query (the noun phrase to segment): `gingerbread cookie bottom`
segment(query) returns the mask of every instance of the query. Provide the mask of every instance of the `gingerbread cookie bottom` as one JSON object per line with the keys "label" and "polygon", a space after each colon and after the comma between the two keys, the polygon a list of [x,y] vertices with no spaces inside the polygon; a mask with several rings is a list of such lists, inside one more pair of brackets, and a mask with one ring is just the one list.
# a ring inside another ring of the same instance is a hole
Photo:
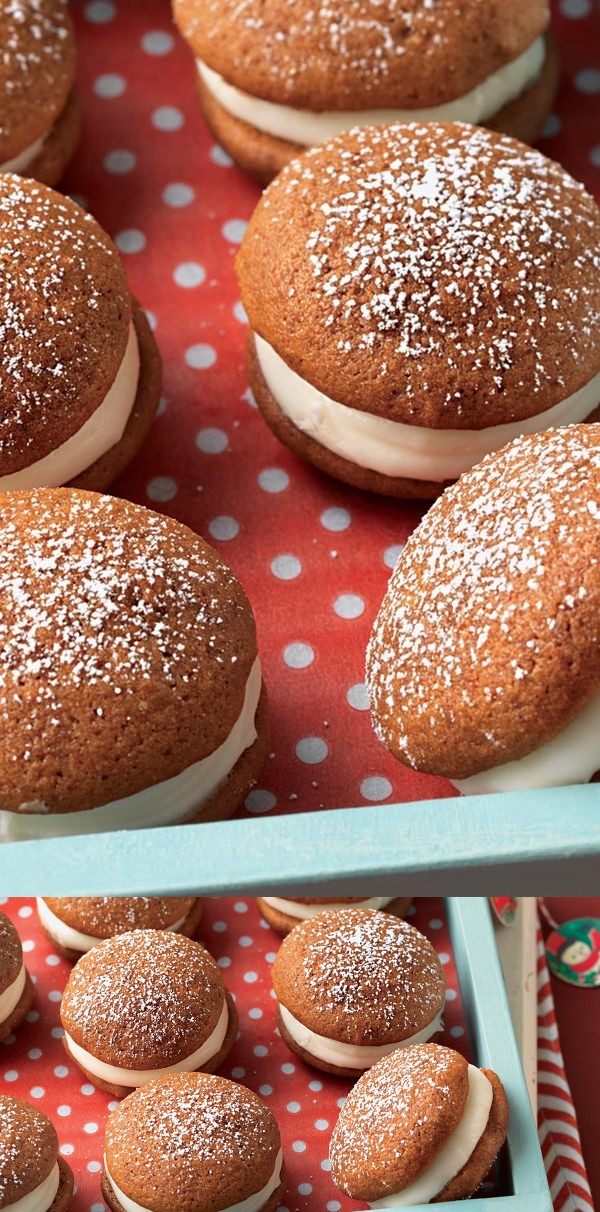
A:
{"label": "gingerbread cookie bottom", "polygon": [[[263,918],[275,932],[284,937],[303,919],[295,918],[268,904],[265,899],[259,897],[256,902],[260,913]],[[387,905],[379,911],[403,918],[412,903],[412,897],[396,898]],[[341,904],[338,908],[344,908]]]}
{"label": "gingerbread cookie bottom", "polygon": [[[115,1194],[107,1174],[105,1165],[102,1172],[101,1183],[101,1189],[104,1200],[111,1212],[125,1212],[121,1204]],[[286,1178],[285,1165],[283,1164],[281,1174],[281,1182],[277,1189],[263,1206],[260,1212],[276,1212],[276,1210],[282,1203],[284,1198],[286,1187]]]}
{"label": "gingerbread cookie bottom", "polygon": [[255,718],[257,737],[253,744],[243,752],[227,778],[209,799],[197,811],[187,818],[186,823],[199,823],[229,819],[242,806],[247,795],[256,784],[267,759],[270,749],[270,734],[268,700],[266,688],[263,684]]}
{"label": "gingerbread cookie bottom", "polygon": [[[276,1016],[277,1026],[281,1037],[290,1051],[305,1063],[310,1066],[328,1074],[350,1080],[356,1080],[363,1076],[367,1070],[363,1068],[354,1068],[337,1066],[320,1059],[304,1049],[294,1041],[284,1025],[280,1010],[279,1002],[276,1008]],[[440,1042],[443,1033],[439,1030],[426,1042],[435,1043]]]}
{"label": "gingerbread cookie bottom", "polygon": [[[202,902],[199,897],[195,903],[176,933],[192,938],[200,922],[203,910]],[[54,951],[69,962],[76,963],[84,953],[61,945],[43,923],[39,922],[41,930]],[[98,943],[102,942],[103,938],[98,938]]]}
{"label": "gingerbread cookie bottom", "polygon": [[75,90],[71,90],[64,108],[47,135],[37,156],[19,175],[33,178],[46,185],[53,186],[60,180],[77,147],[81,137],[82,123],[82,112],[79,98]]}
{"label": "gingerbread cookie bottom", "polygon": [[493,1097],[487,1125],[471,1156],[465,1165],[431,1202],[445,1202],[467,1198],[476,1191],[488,1174],[505,1140],[508,1126],[509,1114],[508,1102],[501,1081],[493,1071],[483,1069],[482,1071],[492,1086]]}
{"label": "gingerbread cookie bottom", "polygon": [[34,988],[29,974],[26,970],[25,984],[19,1001],[7,1018],[0,1022],[0,1043],[4,1040],[16,1030],[24,1020],[30,1009],[34,998]]}

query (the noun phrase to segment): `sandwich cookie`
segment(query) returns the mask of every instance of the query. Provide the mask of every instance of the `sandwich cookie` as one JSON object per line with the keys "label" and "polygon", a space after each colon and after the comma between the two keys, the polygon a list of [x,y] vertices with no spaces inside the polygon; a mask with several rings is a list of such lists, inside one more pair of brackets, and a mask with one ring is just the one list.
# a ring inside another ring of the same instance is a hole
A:
{"label": "sandwich cookie", "polygon": [[351,128],[415,121],[483,123],[531,143],[537,137],[552,106],[557,86],[558,66],[555,44],[547,33],[550,13],[546,0],[530,0],[526,7],[513,0],[499,8],[493,3],[462,5],[453,0],[424,5],[417,0],[342,0],[334,5],[298,0],[292,5],[284,0],[174,0],[175,19],[196,60],[198,92],[205,117],[216,138],[240,165],[262,181],[268,181],[306,147],[322,143]]}
{"label": "sandwich cookie", "polygon": [[327,912],[298,924],[284,940],[273,965],[272,976],[277,1002],[277,1021],[280,1034],[290,1050],[310,1065],[339,1076],[357,1077],[385,1055],[414,1043],[435,1038],[443,1029],[445,982],[442,966],[431,943],[412,926],[383,912],[355,908]]}
{"label": "sandwich cookie", "polygon": [[116,248],[97,222],[74,203],[42,185],[11,174],[0,175],[0,325],[2,332],[0,355],[0,491],[69,484],[92,489],[103,489],[122,471],[140,445],[154,417],[160,396],[161,359],[142,307],[131,296]]}
{"label": "sandwich cookie", "polygon": [[403,917],[412,902],[412,898],[376,897],[365,899],[358,897],[351,897],[334,899],[330,897],[318,898],[294,898],[262,897],[257,899],[257,905],[262,916],[275,931],[284,936],[300,921],[311,919],[321,913],[333,910],[354,909],[375,909]]}
{"label": "sandwich cookie", "polygon": [[51,1121],[40,1110],[23,1101],[0,1095],[0,1209],[10,1212],[65,1212],[70,1203],[74,1185],[73,1174],[68,1164],[60,1154],[57,1133]]}
{"label": "sandwich cookie", "polygon": [[303,155],[268,188],[253,215],[236,262],[242,298],[249,319],[248,368],[250,384],[265,419],[280,440],[315,466],[355,486],[397,497],[430,498],[484,456],[520,434],[595,418],[600,400],[600,208],[560,166],[514,140],[477,127],[429,124],[355,130]]}
{"label": "sandwich cookie", "polygon": [[486,1177],[506,1137],[509,1114],[506,1096],[500,1079],[492,1070],[476,1068],[454,1050],[435,1044],[419,1044],[385,1058],[360,1079],[346,1099],[330,1142],[331,1173],[338,1187],[354,1199],[364,1201],[371,1209],[395,1208],[463,1199],[473,1194]]}
{"label": "sandwich cookie", "polygon": [[0,0],[0,172],[14,172],[52,185],[59,180],[79,141],[81,126],[80,105],[74,89],[75,69],[75,35],[66,0]]}
{"label": "sandwich cookie", "polygon": [[255,1093],[237,1083],[203,1074],[180,1074],[156,1080],[127,1097],[109,1116],[106,1131],[104,1167],[102,1177],[102,1195],[111,1212],[215,1212],[274,1212],[282,1204],[285,1188],[285,1173],[279,1130],[271,1111]]}
{"label": "sandwich cookie", "polygon": [[600,767],[600,424],[571,426],[520,438],[470,471],[437,502],[414,531],[400,557],[373,628],[367,654],[367,679],[374,727],[381,740],[401,762],[415,769],[446,776],[464,793],[522,790],[588,782]]}
{"label": "sandwich cookie", "polygon": [[13,1033],[25,1018],[32,1004],[34,992],[32,982],[24,964],[21,942],[16,929],[8,917],[0,912],[0,1042]]}
{"label": "sandwich cookie", "polygon": [[142,929],[167,930],[190,937],[194,934],[202,915],[202,901],[195,897],[168,898],[146,897],[123,897],[45,898],[37,897],[36,901],[38,915],[44,934],[55,950],[65,958],[74,962],[105,939],[119,934]]}
{"label": "sandwich cookie", "polygon": [[137,930],[105,940],[79,959],[72,971],[63,994],[61,1009],[65,1051],[95,1086],[120,1097],[162,1075],[198,1070],[213,1072],[224,1062],[237,1036],[238,1017],[232,998],[223,983],[219,967],[202,945],[172,931]]}
{"label": "sandwich cookie", "polygon": [[0,750],[0,841],[219,819],[232,815],[252,786],[267,756],[269,743],[266,695],[263,689],[253,614],[242,587],[212,548],[178,522],[122,500],[69,489],[41,489],[30,493],[14,492],[0,497]]}

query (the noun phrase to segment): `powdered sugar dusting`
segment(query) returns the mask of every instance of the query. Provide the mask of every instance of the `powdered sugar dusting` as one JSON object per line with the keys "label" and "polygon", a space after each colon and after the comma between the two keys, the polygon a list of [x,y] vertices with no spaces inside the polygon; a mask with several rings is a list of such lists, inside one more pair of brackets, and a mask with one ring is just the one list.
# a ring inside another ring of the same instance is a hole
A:
{"label": "powdered sugar dusting", "polygon": [[[64,47],[69,35],[68,6],[66,0],[2,0],[0,7],[0,101],[3,96],[9,100],[16,94],[25,94],[39,83],[40,73],[47,76],[51,83],[54,79],[57,67],[62,65],[64,57]],[[6,104],[0,104],[0,139],[13,132],[5,125]]]}
{"label": "powdered sugar dusting", "polygon": [[18,934],[8,917],[0,911],[0,995],[15,980],[21,968],[22,962],[22,948]]}
{"label": "powdered sugar dusting", "polygon": [[[50,1166],[42,1164],[48,1155],[54,1132],[51,1124],[42,1113],[18,1100],[0,1095],[0,1206],[4,1206],[4,1201],[8,1197],[11,1204],[22,1198],[42,1182],[56,1161],[56,1156],[51,1161]],[[24,1165],[24,1154],[28,1156]]]}

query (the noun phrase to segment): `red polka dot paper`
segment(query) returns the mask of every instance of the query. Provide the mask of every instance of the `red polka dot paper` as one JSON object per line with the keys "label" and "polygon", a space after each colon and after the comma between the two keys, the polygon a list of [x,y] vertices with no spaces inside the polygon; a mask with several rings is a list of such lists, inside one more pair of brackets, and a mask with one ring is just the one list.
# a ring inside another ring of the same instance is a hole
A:
{"label": "red polka dot paper", "polygon": [[[91,0],[74,4],[79,50],[79,83],[85,110],[85,139],[63,185],[88,207],[118,242],[132,287],[151,317],[165,363],[164,392],[160,413],[146,446],[113,491],[177,517],[213,543],[243,581],[257,615],[260,649],[271,703],[273,754],[242,812],[269,813],[413,800],[456,794],[446,781],[405,770],[388,755],[371,730],[364,681],[364,652],[372,624],[397,555],[419,518],[419,508],[369,497],[317,474],[280,446],[257,413],[245,376],[243,351],[246,328],[232,262],[260,191],[212,141],[195,100],[193,59],[172,25],[168,0]],[[600,185],[600,144],[596,118],[600,80],[593,0],[560,0],[554,16],[564,67],[562,90],[541,146],[594,189]]]}
{"label": "red polka dot paper", "polygon": [[[270,969],[281,940],[261,918],[252,898],[205,899],[203,918],[195,935],[219,962],[225,983],[234,997],[240,1017],[240,1035],[220,1074],[243,1083],[261,1095],[274,1113],[280,1127],[288,1177],[287,1197],[278,1212],[349,1212],[367,1207],[340,1194],[332,1181],[327,1160],[330,1137],[342,1102],[352,1083],[315,1071],[289,1053],[276,1031]],[[15,924],[22,940],[25,961],[35,985],[35,1002],[26,1023],[0,1047],[0,1092],[35,1103],[55,1122],[62,1152],[74,1170],[77,1189],[72,1212],[105,1212],[99,1187],[106,1113],[117,1104],[110,1095],[94,1089],[63,1051],[59,1001],[72,966],[54,952],[41,931],[32,899],[0,898],[0,905]],[[409,921],[430,938],[443,964],[447,985],[444,1042],[468,1054],[468,1042],[443,901],[438,898],[418,898],[409,912]],[[494,1189],[487,1183],[483,1195]]]}

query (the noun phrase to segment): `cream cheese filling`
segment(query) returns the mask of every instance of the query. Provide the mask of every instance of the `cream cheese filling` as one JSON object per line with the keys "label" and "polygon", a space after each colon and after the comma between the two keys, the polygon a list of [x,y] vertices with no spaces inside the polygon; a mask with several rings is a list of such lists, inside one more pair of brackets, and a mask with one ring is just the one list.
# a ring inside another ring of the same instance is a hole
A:
{"label": "cream cheese filling", "polygon": [[132,411],[138,388],[140,365],[138,342],[134,326],[131,321],[126,350],[112,385],[103,401],[75,434],[43,458],[14,473],[0,477],[0,492],[33,488],[38,486],[56,487],[67,483],[81,473],[121,440]]}
{"label": "cream cheese filling", "polygon": [[262,897],[263,902],[277,911],[300,920],[309,920],[321,913],[347,909],[381,909],[388,905],[394,898],[390,897],[373,897],[357,903],[347,904],[333,903],[317,905],[301,904],[281,898],[273,897]]}
{"label": "cream cheese filling", "polygon": [[26,979],[26,970],[23,964],[15,980],[0,994],[0,1024],[6,1021],[18,1004],[24,991]]}
{"label": "cream cheese filling", "polygon": [[231,115],[272,136],[305,146],[317,144],[353,127],[419,121],[479,123],[492,116],[517,97],[539,77],[545,58],[545,40],[540,36],[519,56],[499,69],[463,96],[437,106],[419,109],[379,109],[360,111],[333,111],[313,112],[267,101],[236,88],[200,59],[196,60],[198,73],[211,95]]}
{"label": "cream cheese filling", "polygon": [[465,1166],[486,1129],[493,1100],[493,1088],[484,1073],[473,1065],[469,1065],[468,1072],[469,1090],[464,1112],[459,1124],[448,1140],[435,1156],[432,1162],[414,1182],[398,1193],[390,1195],[368,1205],[373,1209],[395,1208],[428,1204]]}
{"label": "cream cheese filling", "polygon": [[70,1053],[87,1073],[106,1082],[136,1088],[140,1087],[157,1078],[175,1073],[192,1072],[204,1065],[220,1052],[227,1032],[229,1020],[229,1012],[226,999],[224,999],[223,1006],[217,1025],[201,1046],[190,1055],[172,1065],[152,1070],[130,1070],[106,1063],[87,1051],[75,1042],[66,1031],[65,1038]]}
{"label": "cream cheese filling", "polygon": [[57,1162],[47,1177],[38,1187],[7,1207],[6,1212],[47,1212],[54,1201],[60,1184],[60,1170]]}
{"label": "cream cheese filling", "polygon": [[489,453],[502,447],[518,436],[585,420],[600,402],[600,374],[593,377],[585,386],[550,409],[520,421],[476,430],[433,429],[397,422],[352,408],[331,399],[298,375],[261,336],[254,334],[258,362],[266,384],[285,416],[302,432],[329,450],[354,464],[391,477],[401,477],[438,482],[455,479]]}
{"label": "cream cheese filling", "polygon": [[[277,1158],[273,1174],[268,1183],[259,1191],[242,1201],[222,1210],[222,1212],[261,1212],[270,1197],[277,1189],[281,1181],[281,1173],[283,1165],[283,1154],[280,1148]],[[105,1155],[104,1162],[107,1177],[124,1212],[153,1212],[153,1210],[146,1208],[133,1200],[120,1189],[110,1173]]]}
{"label": "cream cheese filling", "polygon": [[593,776],[600,768],[600,693],[596,693],[570,723],[552,739],[522,758],[490,769],[462,780],[450,780],[464,794],[474,794],[556,787],[589,782]]}
{"label": "cream cheese filling", "polygon": [[121,830],[171,825],[185,821],[194,810],[202,806],[226,779],[244,751],[253,744],[257,736],[255,718],[262,686],[260,661],[257,656],[248,679],[242,710],[228,737],[214,752],[174,777],[125,798],[94,809],[68,813],[49,813],[42,801],[25,803],[16,811],[0,810],[0,843]]}
{"label": "cream cheese filling", "polygon": [[426,1042],[443,1029],[443,1007],[429,1024],[419,1032],[400,1041],[380,1046],[370,1046],[354,1045],[325,1037],[315,1033],[298,1021],[284,1005],[279,1002],[279,1007],[283,1024],[294,1042],[305,1051],[317,1059],[340,1068],[367,1069],[384,1057],[395,1051],[408,1046]]}
{"label": "cream cheese filling", "polygon": [[[41,897],[37,897],[36,901],[38,914],[41,921],[54,941],[64,948],[71,949],[86,953],[104,940],[106,936],[97,937],[79,931],[66,923],[53,913]],[[162,928],[176,933],[181,927],[185,921],[185,915],[173,924]]]}

